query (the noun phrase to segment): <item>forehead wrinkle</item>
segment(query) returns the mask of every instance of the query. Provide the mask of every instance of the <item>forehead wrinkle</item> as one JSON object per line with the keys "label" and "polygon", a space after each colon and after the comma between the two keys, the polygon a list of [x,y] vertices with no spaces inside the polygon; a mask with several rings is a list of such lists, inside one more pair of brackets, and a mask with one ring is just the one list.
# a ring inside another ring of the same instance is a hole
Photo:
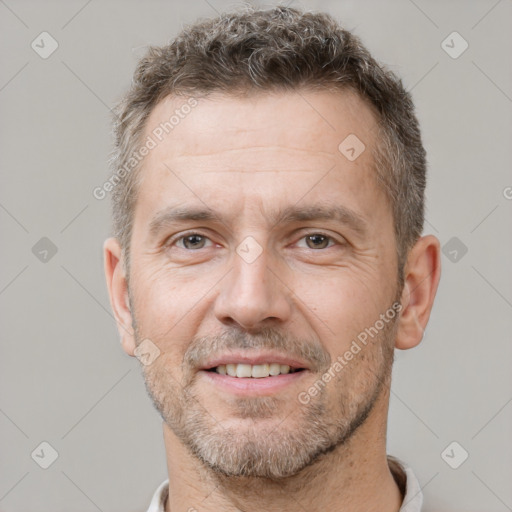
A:
{"label": "forehead wrinkle", "polygon": [[251,172],[309,172],[326,167],[332,167],[336,162],[337,155],[333,152],[309,150],[268,150],[268,148],[262,148],[255,151],[251,148],[221,149],[217,151],[198,153],[191,148],[189,153],[182,153],[170,156],[169,163],[170,167],[185,172],[197,169],[206,172],[223,172],[230,171],[246,173]]}
{"label": "forehead wrinkle", "polygon": [[313,155],[333,157],[336,156],[336,152],[325,151],[312,148],[308,149],[299,148],[287,146],[261,145],[251,145],[246,147],[242,147],[220,148],[216,150],[201,152],[195,150],[190,153],[186,152],[186,151],[176,154],[175,158],[178,159],[182,157],[191,158],[197,157],[210,156],[227,153],[245,153],[254,150],[261,153],[268,152],[286,152]]}

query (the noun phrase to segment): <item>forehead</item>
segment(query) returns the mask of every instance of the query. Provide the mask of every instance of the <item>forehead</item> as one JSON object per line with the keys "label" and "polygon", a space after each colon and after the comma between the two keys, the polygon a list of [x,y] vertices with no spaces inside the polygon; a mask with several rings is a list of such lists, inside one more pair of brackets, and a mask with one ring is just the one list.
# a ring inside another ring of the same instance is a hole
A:
{"label": "forehead", "polygon": [[145,136],[156,139],[157,146],[147,156],[145,164],[153,165],[166,156],[178,157],[199,157],[227,151],[233,152],[230,158],[239,150],[258,147],[267,154],[271,154],[278,144],[280,152],[300,153],[313,152],[320,157],[325,156],[331,159],[339,156],[339,144],[350,134],[356,135],[367,147],[373,144],[376,127],[376,122],[373,112],[362,98],[350,89],[336,91],[316,91],[260,92],[241,97],[218,93],[214,93],[202,98],[168,96],[154,107],[145,125]]}
{"label": "forehead", "polygon": [[[294,91],[275,93],[261,93],[240,97],[217,93],[201,98],[168,96],[154,108],[147,120],[144,138],[155,142],[143,162],[136,209],[146,219],[169,204],[193,201],[198,204],[202,202],[214,207],[228,199],[233,211],[238,201],[240,212],[244,202],[256,204],[261,212],[271,207],[278,210],[298,200],[310,188],[309,197],[334,202],[342,198],[346,205],[355,207],[358,203],[367,203],[367,207],[375,206],[376,182],[374,175],[372,153],[377,125],[373,112],[357,94],[349,90],[335,92],[319,91]],[[349,158],[363,150],[356,159]]]}

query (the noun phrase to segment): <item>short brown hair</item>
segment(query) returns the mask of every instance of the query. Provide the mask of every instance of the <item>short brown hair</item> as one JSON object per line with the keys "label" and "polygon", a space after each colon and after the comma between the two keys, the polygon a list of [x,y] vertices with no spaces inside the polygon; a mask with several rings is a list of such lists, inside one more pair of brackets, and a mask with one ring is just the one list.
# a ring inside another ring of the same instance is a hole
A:
{"label": "short brown hair", "polygon": [[[356,91],[376,114],[379,129],[377,147],[372,148],[377,180],[383,187],[391,203],[393,211],[400,275],[408,251],[421,235],[424,219],[424,191],[426,183],[426,161],[419,128],[410,94],[406,91],[400,79],[377,63],[357,37],[340,27],[334,18],[324,13],[305,12],[281,6],[266,10],[256,10],[250,7],[185,27],[173,41],[162,47],[151,47],[137,65],[131,88],[116,108],[114,125],[115,145],[111,160],[112,172],[117,175],[141,144],[147,118],[158,102],[169,95],[202,97],[213,91],[231,94],[269,91],[326,88],[338,90],[349,89]],[[137,172],[139,163],[112,190],[114,236],[119,240],[128,267],[133,218],[137,194]]]}

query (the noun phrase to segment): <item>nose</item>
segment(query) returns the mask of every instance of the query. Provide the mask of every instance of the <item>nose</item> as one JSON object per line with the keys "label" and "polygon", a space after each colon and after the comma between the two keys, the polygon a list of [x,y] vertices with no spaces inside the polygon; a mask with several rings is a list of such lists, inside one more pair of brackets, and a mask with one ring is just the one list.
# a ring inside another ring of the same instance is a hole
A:
{"label": "nose", "polygon": [[224,324],[237,324],[245,330],[256,330],[273,324],[286,322],[290,318],[291,308],[290,296],[291,292],[279,277],[275,268],[271,268],[271,263],[266,251],[263,251],[255,261],[247,262],[235,252],[232,269],[221,282],[221,288],[214,307],[216,318]]}

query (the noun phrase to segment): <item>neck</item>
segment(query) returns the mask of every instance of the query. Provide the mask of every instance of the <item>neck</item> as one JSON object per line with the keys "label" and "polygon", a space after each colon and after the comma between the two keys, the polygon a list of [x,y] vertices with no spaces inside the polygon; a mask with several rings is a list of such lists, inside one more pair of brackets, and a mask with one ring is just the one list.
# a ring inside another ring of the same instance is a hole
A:
{"label": "neck", "polygon": [[222,510],[227,512],[243,510],[248,512],[265,511],[294,511],[298,509],[310,511],[333,510],[348,512],[365,512],[370,509],[382,512],[399,512],[403,497],[388,466],[386,449],[387,397],[381,397],[364,424],[360,426],[347,442],[321,457],[296,475],[276,481],[261,478],[239,477],[225,477],[206,467],[189,453],[164,422],[164,438],[168,460],[169,482],[169,496],[166,506],[166,512],[201,510],[207,512]]}

